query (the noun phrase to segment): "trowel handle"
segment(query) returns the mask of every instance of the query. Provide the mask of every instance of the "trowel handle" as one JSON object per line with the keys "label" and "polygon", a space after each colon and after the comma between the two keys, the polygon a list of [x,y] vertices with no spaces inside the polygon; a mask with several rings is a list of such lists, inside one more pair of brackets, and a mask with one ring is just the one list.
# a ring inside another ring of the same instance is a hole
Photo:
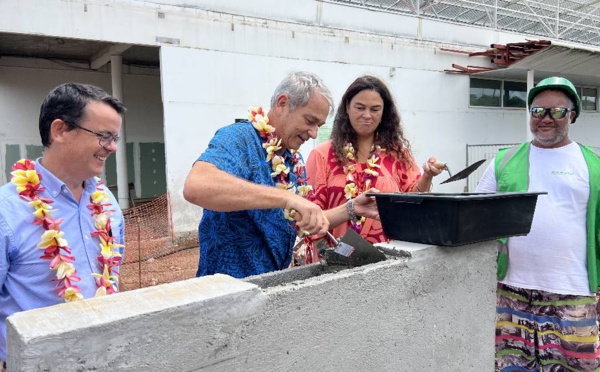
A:
{"label": "trowel handle", "polygon": [[448,169],[447,165],[448,164],[437,161],[436,162],[432,164],[435,168],[442,170],[444,170]]}
{"label": "trowel handle", "polygon": [[288,213],[290,217],[296,221],[300,221],[302,219],[302,215],[297,211],[294,209],[290,209],[289,213]]}
{"label": "trowel handle", "polygon": [[[295,220],[296,221],[300,221],[302,218],[301,214],[297,211],[293,209],[292,208],[289,212],[289,216]],[[298,236],[302,238],[307,236],[311,235],[305,231],[298,231]],[[340,242],[328,231],[325,233],[337,244]]]}
{"label": "trowel handle", "polygon": [[[301,214],[294,209],[291,209],[288,213],[290,217],[296,221],[296,222],[301,220],[302,218]],[[302,238],[306,237],[310,235],[308,232],[301,230],[299,230],[297,234],[299,236],[298,237]]]}
{"label": "trowel handle", "polygon": [[446,163],[442,163],[442,162],[437,161],[432,165],[436,168],[441,170],[445,170],[448,172],[449,176],[452,176],[451,172],[449,168]]}
{"label": "trowel handle", "polygon": [[328,231],[326,233],[329,237],[330,238],[334,241],[336,245],[340,242]]}

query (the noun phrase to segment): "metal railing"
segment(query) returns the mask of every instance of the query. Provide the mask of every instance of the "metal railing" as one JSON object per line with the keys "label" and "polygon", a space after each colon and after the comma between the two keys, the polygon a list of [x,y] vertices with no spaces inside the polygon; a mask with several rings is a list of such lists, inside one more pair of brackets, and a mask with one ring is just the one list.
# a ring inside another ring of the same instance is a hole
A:
{"label": "metal railing", "polygon": [[500,149],[513,146],[518,144],[515,143],[511,144],[490,144],[468,145],[466,146],[467,156],[467,164],[471,164],[482,159],[486,159],[488,160],[469,176],[467,180],[467,188],[466,192],[472,192],[476,189],[477,185],[489,163],[496,155]]}

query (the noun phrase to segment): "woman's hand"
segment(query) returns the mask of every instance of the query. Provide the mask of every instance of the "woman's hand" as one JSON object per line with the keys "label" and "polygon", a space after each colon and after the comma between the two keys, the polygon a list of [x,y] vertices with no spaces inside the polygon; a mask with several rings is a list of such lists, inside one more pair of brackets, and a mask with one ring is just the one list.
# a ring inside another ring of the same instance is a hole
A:
{"label": "woman's hand", "polygon": [[362,216],[373,219],[378,220],[380,219],[375,197],[365,195],[368,193],[376,193],[381,192],[375,188],[370,188],[370,189],[361,194],[354,199],[354,203],[355,213],[358,216]]}
{"label": "woman's hand", "polygon": [[440,174],[443,170],[447,169],[447,168],[446,164],[440,162],[433,156],[429,158],[427,162],[423,164],[423,176],[425,176],[429,178],[432,178]]}
{"label": "woman's hand", "polygon": [[419,180],[414,185],[411,192],[430,192],[432,184],[432,178],[440,174],[443,170],[447,168],[446,164],[439,162],[436,158],[432,156],[423,165],[423,173]]}

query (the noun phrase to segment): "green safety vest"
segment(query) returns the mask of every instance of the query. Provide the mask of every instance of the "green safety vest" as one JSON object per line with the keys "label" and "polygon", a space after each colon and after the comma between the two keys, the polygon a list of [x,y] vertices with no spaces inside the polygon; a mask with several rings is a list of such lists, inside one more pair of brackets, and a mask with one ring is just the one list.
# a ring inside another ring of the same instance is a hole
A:
{"label": "green safety vest", "polygon": [[[589,185],[590,189],[586,215],[587,223],[587,264],[588,278],[591,292],[596,293],[600,284],[600,273],[598,269],[600,265],[600,233],[598,216],[600,216],[600,149],[579,144],[589,171]],[[502,192],[506,191],[527,192],[529,184],[529,155],[530,143],[526,142],[520,145],[500,150],[495,160],[495,174],[497,185],[497,191]],[[502,280],[506,275],[508,267],[509,251],[506,237],[499,240],[500,245],[498,253],[498,280]]]}

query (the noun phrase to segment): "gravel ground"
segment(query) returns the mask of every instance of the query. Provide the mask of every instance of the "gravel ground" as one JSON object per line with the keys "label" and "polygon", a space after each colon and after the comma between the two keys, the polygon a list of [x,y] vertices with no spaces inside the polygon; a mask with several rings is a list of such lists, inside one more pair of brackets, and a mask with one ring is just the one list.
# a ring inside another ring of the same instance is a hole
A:
{"label": "gravel ground", "polygon": [[150,286],[194,278],[197,270],[199,257],[199,248],[195,246],[175,253],[167,254],[157,257],[145,258],[143,253],[141,263],[137,259],[138,253],[132,254],[126,251],[126,259],[120,270],[121,278],[121,290],[124,291]]}

